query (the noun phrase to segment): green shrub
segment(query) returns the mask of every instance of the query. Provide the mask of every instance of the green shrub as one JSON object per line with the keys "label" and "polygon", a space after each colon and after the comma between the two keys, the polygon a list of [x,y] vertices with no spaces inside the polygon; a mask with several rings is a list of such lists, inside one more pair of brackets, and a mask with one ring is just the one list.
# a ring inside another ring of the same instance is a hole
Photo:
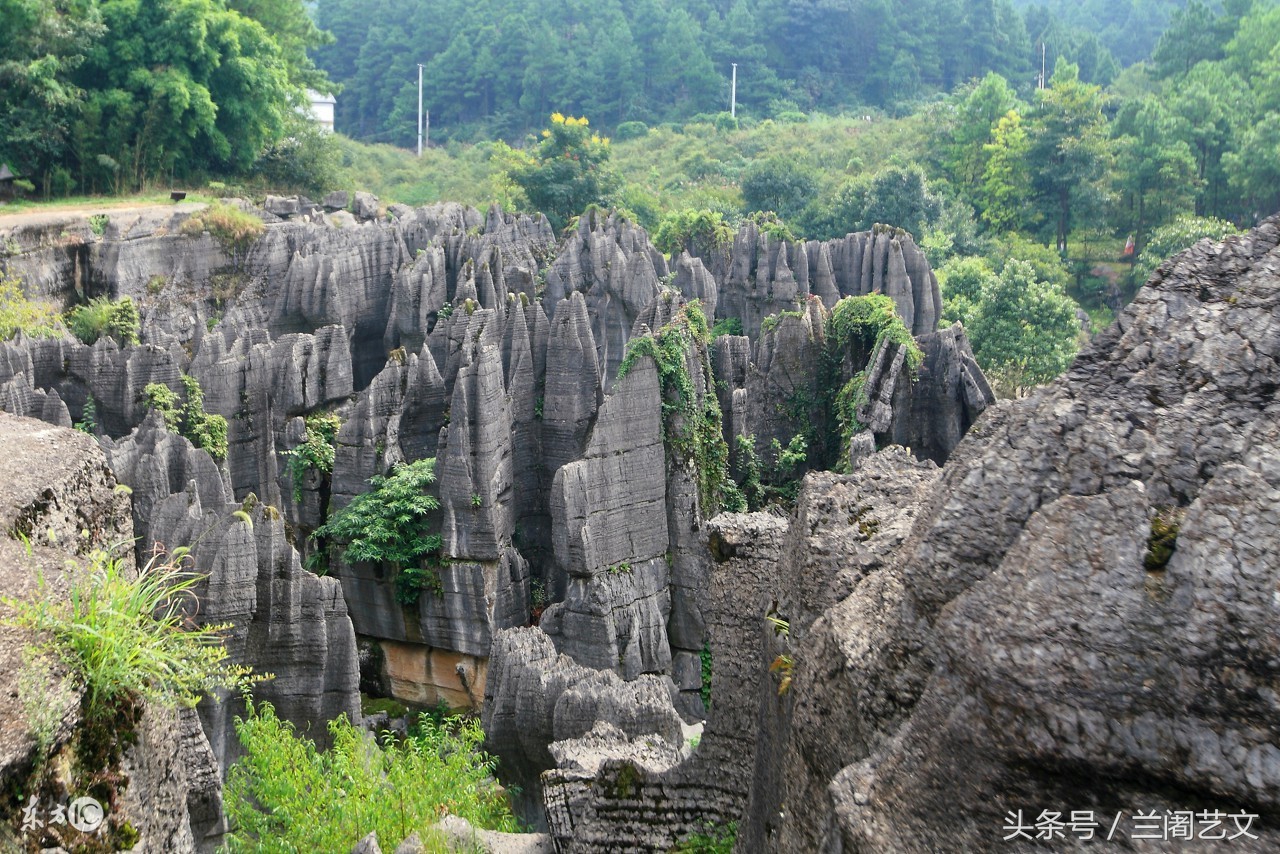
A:
{"label": "green shrub", "polygon": [[783,217],[792,217],[801,213],[817,191],[818,183],[814,172],[789,157],[775,156],[755,163],[742,175],[741,189],[747,211],[775,211]]}
{"label": "green shrub", "polygon": [[1075,357],[1082,331],[1077,315],[1078,305],[1053,283],[1040,279],[1032,263],[1010,259],[999,275],[990,280],[972,317],[968,330],[976,359],[1001,393],[1015,395],[1032,386],[1048,382],[1066,370]]}
{"label": "green shrub", "polygon": [[739,129],[739,123],[736,117],[728,112],[721,112],[716,115],[714,121],[714,125],[717,131],[724,133],[735,131]]}
{"label": "green shrub", "polygon": [[282,453],[287,457],[293,486],[293,494],[295,502],[300,502],[307,471],[313,469],[325,475],[332,472],[336,451],[335,446],[336,436],[341,424],[340,419],[333,413],[316,413],[305,416],[305,438],[303,443],[295,448]]}
{"label": "green shrub", "polygon": [[641,138],[647,135],[649,131],[647,124],[641,121],[629,121],[620,123],[617,127],[614,136],[616,140],[622,141]]}
{"label": "green shrub", "polygon": [[796,242],[796,236],[787,224],[772,210],[754,211],[748,218],[757,225],[761,232],[783,242]]}
{"label": "green shrub", "polygon": [[182,382],[188,398],[183,410],[183,433],[197,446],[204,449],[216,460],[225,459],[228,451],[228,426],[225,418],[220,415],[211,415],[205,412],[203,402],[203,393],[198,381],[194,376],[183,375]]}
{"label": "green shrub", "polygon": [[148,384],[143,390],[143,402],[149,408],[160,412],[168,429],[184,436],[195,445],[205,450],[216,460],[225,459],[228,451],[228,424],[222,415],[210,415],[204,410],[202,389],[195,377],[184,374],[181,379],[187,398],[186,403],[180,406],[180,398],[166,385],[159,383]]}
{"label": "green shrub", "polygon": [[161,383],[150,383],[143,388],[143,401],[148,410],[158,410],[170,432],[179,432],[181,421],[181,414],[179,410],[180,399],[176,393],[166,385]]}
{"label": "green shrub", "polygon": [[123,558],[99,551],[90,555],[87,568],[71,571],[68,593],[54,595],[41,574],[38,579],[38,596],[31,603],[5,598],[3,602],[17,613],[12,622],[45,635],[41,651],[56,657],[66,665],[84,691],[83,707],[87,719],[108,718],[119,700],[140,698],[169,707],[194,705],[202,695],[221,687],[233,687],[248,671],[230,664],[221,633],[229,626],[206,626],[188,629],[188,614],[197,611],[194,590],[202,576],[181,569],[179,563],[156,557],[134,575]]}
{"label": "green shrub", "polygon": [[409,713],[408,708],[402,703],[391,698],[373,697],[361,693],[361,712],[365,717],[385,712],[389,718],[395,718],[406,717]]}
{"label": "green shrub", "polygon": [[341,556],[348,562],[381,562],[389,564],[396,572],[397,598],[404,604],[416,603],[423,588],[440,592],[439,573],[424,564],[430,558],[436,559],[444,543],[441,536],[428,530],[430,514],[439,509],[439,501],[427,491],[435,482],[434,458],[396,466],[389,477],[376,476],[370,480],[371,490],[358,496],[334,515],[312,535],[317,539],[330,539],[346,544]]}
{"label": "green shrub", "polygon": [[264,231],[264,224],[259,218],[227,203],[215,202],[197,214],[184,221],[180,227],[180,233],[190,236],[198,236],[207,231],[237,263],[240,257]]}
{"label": "green shrub", "polygon": [[106,228],[109,223],[109,217],[105,214],[97,214],[89,217],[88,221],[90,229],[96,236],[101,237],[104,233]]}
{"label": "green shrub", "polygon": [[226,810],[233,827],[227,842],[230,851],[280,851],[327,852],[348,851],[372,830],[388,851],[416,831],[431,851],[449,850],[429,828],[446,813],[461,816],[478,828],[514,832],[519,829],[506,798],[492,776],[497,762],[479,749],[484,737],[478,721],[453,718],[440,727],[423,718],[408,739],[398,742],[385,735],[380,744],[372,742],[343,716],[328,724],[334,747],[321,753],[310,740],[297,734],[290,723],[279,720],[270,704],[249,704],[246,716],[236,720],[237,734],[246,753],[228,771],[225,793]]}
{"label": "green shrub", "polygon": [[340,184],[341,151],[332,134],[322,129],[307,117],[298,116],[289,120],[288,133],[278,141],[267,146],[253,165],[252,171],[263,178],[269,187],[282,192],[303,192],[319,197]]}
{"label": "green shrub", "polygon": [[808,441],[803,434],[794,434],[785,447],[775,438],[769,444],[773,462],[766,464],[755,450],[756,440],[753,434],[736,436],[737,460],[736,464],[737,482],[748,511],[756,511],[771,505],[790,507],[794,505],[806,470],[805,465],[808,459]]}
{"label": "green shrub", "polygon": [[743,325],[741,319],[737,317],[728,317],[717,320],[713,326],[711,335],[713,339],[723,335],[727,335],[740,336],[745,334]]}
{"label": "green shrub", "polygon": [[1183,510],[1166,508],[1159,511],[1152,520],[1147,550],[1144,556],[1144,568],[1151,573],[1164,570],[1177,548],[1177,540],[1183,516]]}
{"label": "green shrub", "polygon": [[20,332],[29,337],[38,338],[58,337],[63,331],[59,313],[54,307],[45,303],[28,299],[22,289],[20,279],[0,277],[0,341],[12,339]]}
{"label": "green shrub", "polygon": [[99,426],[97,419],[97,409],[95,401],[91,394],[86,400],[82,410],[81,420],[73,425],[76,429],[91,435],[96,434]]}
{"label": "green shrub", "polygon": [[705,825],[701,832],[690,835],[680,842],[671,850],[671,854],[732,854],[737,834],[737,826],[735,821],[723,826]]}
{"label": "green shrub", "polygon": [[686,209],[671,213],[664,217],[653,236],[653,243],[661,251],[674,259],[682,250],[693,252],[724,248],[733,242],[734,233],[721,214],[707,209],[699,210]]}
{"label": "green shrub", "polygon": [[87,304],[77,306],[67,313],[66,322],[71,332],[81,341],[91,345],[103,337],[112,337],[122,345],[139,344],[140,318],[136,305],[128,295],[118,301],[102,296],[93,299]]}

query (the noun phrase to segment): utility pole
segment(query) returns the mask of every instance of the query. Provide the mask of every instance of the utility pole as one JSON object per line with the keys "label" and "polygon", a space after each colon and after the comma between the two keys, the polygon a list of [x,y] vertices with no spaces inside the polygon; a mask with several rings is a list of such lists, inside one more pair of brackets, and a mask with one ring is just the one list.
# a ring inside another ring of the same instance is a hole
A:
{"label": "utility pole", "polygon": [[423,64],[418,64],[418,109],[417,142],[417,157],[422,157],[424,134],[423,129]]}
{"label": "utility pole", "polygon": [[1046,80],[1045,75],[1046,71],[1045,64],[1045,43],[1041,39],[1040,44],[1042,61],[1038,84],[1038,89],[1044,89]]}
{"label": "utility pole", "polygon": [[732,63],[731,103],[731,117],[736,118],[736,75],[737,63]]}

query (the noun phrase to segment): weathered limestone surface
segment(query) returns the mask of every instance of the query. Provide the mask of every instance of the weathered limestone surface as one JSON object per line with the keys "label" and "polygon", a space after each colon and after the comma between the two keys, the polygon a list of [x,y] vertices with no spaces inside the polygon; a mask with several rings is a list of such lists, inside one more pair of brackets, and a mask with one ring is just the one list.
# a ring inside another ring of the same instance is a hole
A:
{"label": "weathered limestone surface", "polygon": [[611,383],[621,362],[636,319],[640,313],[660,292],[659,280],[668,274],[666,259],[652,245],[643,229],[615,214],[607,215],[592,209],[580,218],[577,230],[571,235],[548,270],[546,304],[558,311],[558,302],[576,292],[584,295],[601,372],[605,383]]}
{"label": "weathered limestone surface", "polygon": [[629,738],[649,737],[677,748],[682,742],[681,721],[672,704],[674,688],[669,679],[647,674],[626,682],[611,671],[585,667],[557,651],[549,636],[535,627],[505,630],[495,638],[490,657],[483,716],[487,749],[497,754],[511,773],[533,782],[535,791],[526,790],[524,797],[536,805],[535,813],[541,813],[538,774],[555,765],[549,746],[554,742],[582,737],[603,720]]}
{"label": "weathered limestone surface", "polygon": [[761,321],[769,315],[793,309],[812,295],[830,310],[841,297],[881,293],[891,297],[908,328],[917,336],[935,331],[941,316],[941,296],[936,277],[909,233],[884,225],[831,241],[786,242],[761,231],[756,223],[746,222],[728,247],[700,247],[697,252],[718,285],[716,316],[741,318],[746,333],[754,339],[759,336]]}
{"label": "weathered limestone surface", "polygon": [[[490,648],[541,613],[540,640],[565,659],[521,648],[548,667],[572,660],[603,687],[583,695],[540,683],[528,691],[563,694],[564,733],[548,723],[523,734],[515,767],[535,777],[557,761],[546,745],[580,738],[600,721],[634,737],[659,729],[679,748],[678,722],[703,717],[701,650],[725,650],[727,674],[737,650],[756,647],[722,612],[715,564],[708,555],[705,474],[679,437],[688,425],[662,420],[676,402],[647,358],[616,379],[629,342],[677,319],[687,301],[700,300],[708,318],[741,316],[749,336],[720,338],[712,355],[701,342],[685,358],[697,419],[718,399],[728,440],[745,433],[786,443],[817,409],[825,311],[844,294],[890,294],[927,353],[925,385],[902,382],[901,359],[873,365],[875,442],[908,441],[917,455],[943,460],[990,398],[959,330],[936,331],[937,287],[922,256],[904,235],[884,229],[825,243],[782,243],[748,224],[729,249],[681,254],[668,264],[639,227],[591,210],[559,246],[545,219],[445,204],[415,210],[356,193],[349,214],[342,199],[272,198],[258,214],[266,230],[248,250],[230,256],[211,235],[180,236],[180,225],[196,208],[113,217],[101,238],[77,220],[64,247],[42,229],[18,235],[21,252],[6,263],[32,274],[32,291],[67,303],[95,295],[132,296],[143,311],[142,344],[125,348],[108,339],[89,347],[68,338],[0,344],[0,407],[63,425],[81,421],[91,399],[97,411],[97,432],[133,495],[133,514],[144,544],[191,545],[196,567],[211,574],[202,618],[231,621],[235,655],[278,676],[259,691],[287,717],[323,738],[320,721],[353,708],[359,679],[413,703],[497,704],[492,720],[509,720],[518,694],[503,688],[515,661],[498,666]],[[309,534],[395,465],[434,457],[443,548],[438,585],[409,606],[396,599],[396,568],[343,562],[340,544],[317,544]],[[181,394],[184,372],[200,381],[208,411],[228,418],[228,459],[217,463],[147,415],[141,389],[156,381]],[[652,765],[654,783],[683,805],[652,844],[670,846],[694,826],[696,792],[713,774],[697,760]],[[714,739],[698,753],[738,768],[706,807],[719,821],[745,805],[750,714],[731,718],[746,735]],[[306,441],[306,417],[333,413],[340,421],[332,472],[298,469],[288,455]],[[234,752],[227,739],[231,704],[201,709],[212,751],[224,764]],[[590,785],[564,798],[606,822],[622,818],[593,804]],[[327,547],[329,579],[301,570],[318,559]],[[764,316],[803,308],[762,336]],[[638,690],[644,715],[628,718]],[[743,598],[758,619],[760,595]],[[243,507],[253,527],[232,515]]]}
{"label": "weathered limestone surface", "polygon": [[[66,596],[70,562],[82,562],[89,551],[128,546],[133,532],[128,499],[92,438],[79,432],[0,413],[0,443],[6,451],[0,459],[0,507],[5,535],[0,536],[0,593],[19,600]],[[192,852],[221,816],[221,783],[216,762],[194,711],[172,712],[153,707],[144,710],[134,745],[126,751],[121,771],[128,781],[122,798],[113,808],[122,812],[140,835],[135,850],[146,852]],[[63,754],[80,722],[80,693],[60,663],[36,661],[34,672],[24,661],[24,649],[37,641],[27,630],[9,624],[0,627],[0,709],[5,723],[0,728],[0,781],[7,787],[23,787],[37,750],[20,682],[25,678],[40,680],[34,701],[48,704],[55,711],[49,761],[58,767],[71,760]],[[24,842],[14,838],[8,820],[0,831],[0,848],[18,851]],[[29,548],[12,539],[9,532],[18,532],[28,539]],[[37,572],[45,579],[45,588],[37,587]]]}
{"label": "weathered limestone surface", "polygon": [[[1280,495],[1280,312],[1280,224],[1275,219],[1221,245],[1203,242],[1161,268],[1111,330],[1095,341],[1066,376],[1027,399],[997,407],[962,442],[935,484],[907,509],[917,516],[908,534],[874,565],[863,564],[838,587],[838,603],[791,572],[805,553],[859,554],[831,538],[839,523],[794,535],[778,563],[780,607],[795,613],[789,640],[798,653],[788,695],[763,699],[755,784],[739,843],[746,850],[876,851],[1003,850],[1000,829],[1009,810],[1076,809],[1113,817],[1119,811],[1225,808],[1261,814],[1246,850],[1276,850],[1275,708],[1266,699],[1274,682],[1277,499]],[[1168,564],[1143,565],[1157,513],[1181,517]],[[832,499],[833,487],[811,481],[801,508]],[[850,479],[861,490],[883,455],[870,458]],[[1143,849],[1127,820],[1118,831],[1127,844]]]}
{"label": "weathered limestone surface", "polygon": [[[188,440],[168,433],[158,415],[153,413],[138,430],[119,442],[106,444],[107,458],[123,482],[131,487],[140,538],[137,554],[148,557],[156,547],[190,547],[195,570],[208,576],[201,585],[199,622],[233,624],[227,643],[235,659],[276,677],[256,687],[255,697],[273,703],[283,716],[302,724],[358,712],[358,673],[354,634],[337,579],[318,577],[303,570],[296,551],[286,542],[283,522],[277,509],[252,499],[236,504],[207,453],[192,446]],[[201,710],[210,741],[223,769],[238,751],[230,723],[239,701],[203,704]],[[251,525],[232,515],[241,509],[249,514]],[[313,735],[323,741],[325,733],[319,727]]]}

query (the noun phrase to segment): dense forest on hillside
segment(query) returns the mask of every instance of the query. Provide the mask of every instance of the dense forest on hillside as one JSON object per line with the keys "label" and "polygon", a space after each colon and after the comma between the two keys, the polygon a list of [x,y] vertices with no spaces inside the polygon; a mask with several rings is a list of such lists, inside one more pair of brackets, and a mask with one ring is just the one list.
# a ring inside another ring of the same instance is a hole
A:
{"label": "dense forest on hillside", "polygon": [[424,98],[440,136],[456,138],[509,137],[540,125],[553,109],[585,114],[610,127],[629,120],[667,121],[729,108],[732,63],[738,63],[737,103],[746,114],[766,116],[781,112],[877,107],[891,110],[929,93],[945,91],[994,70],[1026,90],[1039,63],[1033,41],[1043,35],[1049,46],[1049,67],[1062,55],[1080,65],[1086,81],[1108,82],[1119,68],[1095,36],[1040,9],[1028,10],[1027,20],[1006,0],[682,0],[678,2],[603,0],[478,0],[318,0],[316,12],[319,25],[335,34],[336,42],[316,52],[318,63],[345,87],[338,108],[338,124],[353,137],[411,145],[416,130],[416,63],[424,63]]}
{"label": "dense forest on hillside", "polygon": [[331,91],[327,76],[316,68],[307,52],[328,40],[315,26],[301,0],[0,0],[0,162],[8,163],[34,191],[46,196],[83,192],[122,193],[158,180],[184,180],[193,176],[261,174],[267,180],[292,178],[323,165],[298,156],[324,149],[299,111],[306,106],[305,87]]}
{"label": "dense forest on hillside", "polygon": [[[1203,236],[1219,237],[1280,208],[1280,7],[1272,0],[1026,4],[1012,0],[601,0],[472,0],[49,0],[0,0],[0,160],[15,167],[29,196],[124,192],[174,184],[222,195],[369,187],[388,201],[422,203],[445,199],[544,212],[561,228],[590,204],[616,207],[646,227],[668,253],[752,217],[784,238],[829,238],[884,222],[907,229],[925,250],[948,290],[949,316],[971,327],[984,367],[1004,371],[1015,388],[1053,375],[1016,367],[1039,335],[1058,370],[1070,358],[1081,306],[1100,327],[1163,257]],[[322,134],[305,116],[305,88],[338,92],[337,136]],[[419,160],[404,150],[414,139],[419,61],[436,144]],[[738,62],[738,117],[726,112],[731,62]],[[1006,324],[1018,312],[1042,317],[1025,334]]]}

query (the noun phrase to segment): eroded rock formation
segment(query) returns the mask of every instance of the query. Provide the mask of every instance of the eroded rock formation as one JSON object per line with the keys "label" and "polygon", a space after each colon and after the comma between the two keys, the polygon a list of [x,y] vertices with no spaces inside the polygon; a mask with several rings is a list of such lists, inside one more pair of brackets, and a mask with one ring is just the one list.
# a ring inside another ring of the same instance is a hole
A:
{"label": "eroded rock formation", "polygon": [[[785,696],[762,692],[753,791],[739,839],[742,850],[879,851],[1002,850],[1010,810],[1034,824],[1042,810],[1091,811],[1107,826],[1122,812],[1115,840],[1139,849],[1135,811],[1214,810],[1258,815],[1243,850],[1276,850],[1276,716],[1270,697],[1275,683],[1277,500],[1280,496],[1280,312],[1280,222],[1274,220],[1217,246],[1205,241],[1162,267],[1132,304],[1061,379],[1024,400],[998,406],[964,439],[940,475],[919,476],[917,464],[879,454],[844,479],[810,479],[783,552],[773,565],[779,612],[789,615],[794,674]],[[920,484],[889,512],[911,523],[885,540],[885,502],[873,500],[855,525],[838,504],[843,493],[914,479]],[[849,531],[872,517],[881,523],[866,542],[880,554],[868,562]],[[844,554],[843,573],[812,565],[814,554]],[[1068,832],[1064,849],[1086,845]]]}
{"label": "eroded rock formation", "polygon": [[[133,488],[133,513],[143,546],[187,546],[208,580],[201,619],[232,622],[234,655],[277,678],[259,689],[288,718],[306,727],[357,707],[360,683],[418,705],[484,706],[493,747],[538,796],[544,770],[550,828],[563,844],[593,851],[634,816],[607,798],[621,790],[637,806],[653,791],[674,804],[667,829],[638,845],[667,848],[705,820],[731,821],[749,801],[756,710],[737,701],[759,691],[761,676],[739,654],[757,643],[769,582],[744,557],[722,576],[707,550],[708,522],[727,498],[731,446],[742,435],[765,447],[816,424],[833,384],[866,366],[868,393],[861,444],[909,443],[917,456],[942,462],[992,398],[959,327],[939,331],[937,282],[907,235],[882,228],[827,243],[782,243],[747,224],[727,249],[665,260],[642,230],[620,218],[589,211],[561,244],[543,219],[441,205],[416,210],[357,199],[355,214],[299,200],[272,199],[261,239],[236,252],[212,235],[179,235],[190,209],[130,213],[97,236],[77,221],[10,234],[20,249],[5,265],[38,293],[68,302],[86,296],[132,297],[142,308],[141,345],[18,340],[0,347],[0,407],[97,432],[118,477]],[[444,542],[431,570],[439,585],[410,600],[397,590],[397,567],[348,561],[309,535],[395,465],[434,457],[440,508],[432,522]],[[827,377],[824,350],[829,311],[842,296],[886,293],[926,356],[916,374],[905,369],[900,347],[865,348]],[[184,373],[200,382],[206,408],[229,422],[226,459],[215,459],[148,413],[142,390],[157,382],[185,399]],[[309,415],[338,418],[332,472],[299,466],[291,454],[307,440]],[[705,745],[689,759],[679,725],[703,717],[704,659],[724,659],[712,680],[718,700]],[[202,714],[214,754],[224,763],[233,757],[226,706]],[[741,319],[747,335],[709,339],[703,316]],[[780,522],[759,517],[760,555],[782,548]],[[328,578],[304,570],[327,563]]]}

